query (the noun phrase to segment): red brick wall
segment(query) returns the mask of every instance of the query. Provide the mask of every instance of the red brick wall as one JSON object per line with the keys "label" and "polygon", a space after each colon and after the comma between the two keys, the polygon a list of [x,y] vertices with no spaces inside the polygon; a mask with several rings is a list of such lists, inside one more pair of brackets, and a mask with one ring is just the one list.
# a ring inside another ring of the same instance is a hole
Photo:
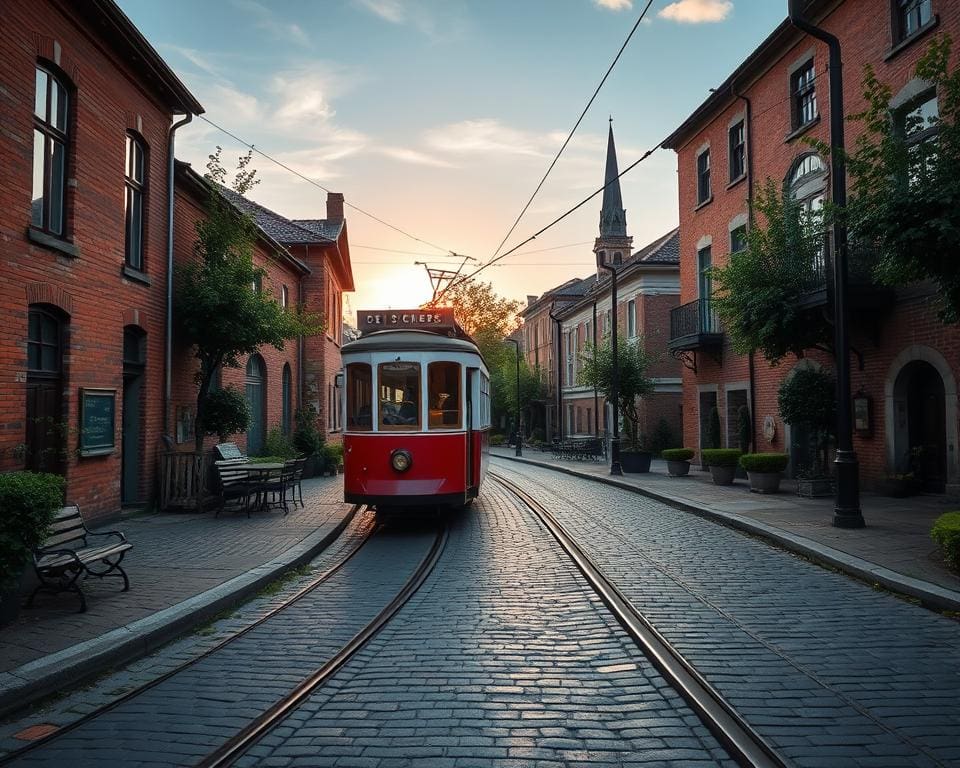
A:
{"label": "red brick wall", "polygon": [[[704,127],[687,138],[678,151],[681,246],[681,302],[697,299],[697,242],[706,235],[712,237],[713,265],[725,264],[729,248],[729,221],[747,211],[747,185],[743,181],[727,189],[727,130],[733,116],[746,111],[743,101],[732,100]],[[852,392],[862,389],[873,398],[873,436],[854,440],[861,463],[861,473],[868,487],[882,477],[887,467],[884,427],[884,389],[893,360],[909,345],[921,343],[937,351],[951,363],[954,377],[959,377],[960,330],[940,324],[927,303],[907,299],[903,291],[892,310],[878,319],[879,327],[855,322],[851,341],[864,355],[864,371],[859,371],[853,358]],[[812,50],[814,54],[819,122],[804,135],[829,142],[830,107],[827,71],[828,55],[825,44],[803,35],[764,75],[739,87],[752,103],[752,152],[755,184],[771,178],[782,184],[794,160],[811,149],[804,141],[784,139],[791,132],[791,115],[788,97],[789,68]],[[877,0],[846,0],[820,24],[840,39],[843,53],[845,110],[851,115],[864,107],[860,84],[865,64],[872,64],[880,80],[891,85],[894,95],[912,79],[916,61],[931,39],[929,35],[886,60],[892,45],[888,3]],[[697,352],[697,373],[683,369],[684,443],[695,448],[699,445],[698,385],[719,384],[718,404],[725,419],[724,383],[749,379],[748,362],[725,347],[721,367],[705,352]],[[772,368],[758,355],[756,361],[756,385],[754,415],[760,450],[785,450],[785,429],[777,410],[777,388],[796,362],[791,358]],[[713,201],[696,210],[696,155],[706,141],[711,147]],[[940,18],[935,34],[949,33],[956,41],[960,36],[960,4],[934,0],[934,11]],[[766,415],[776,418],[776,437],[769,443],[760,433]],[[846,145],[853,147],[860,126],[847,123]],[[816,353],[811,357],[831,368],[830,358]],[[960,58],[960,49],[954,45],[954,67]]]}
{"label": "red brick wall", "polygon": [[[3,4],[4,33],[0,38],[0,105],[4,124],[0,134],[0,261],[2,265],[0,343],[0,471],[21,468],[16,449],[25,440],[26,325],[28,304],[32,301],[54,304],[69,315],[69,348],[66,352],[63,403],[71,453],[67,468],[67,500],[80,505],[86,516],[100,517],[116,513],[120,507],[120,460],[122,405],[122,345],[124,324],[137,324],[147,333],[147,361],[142,402],[143,424],[140,455],[141,497],[150,494],[161,421],[165,279],[167,129],[171,121],[171,110],[158,102],[87,30],[49,3],[35,0],[9,0]],[[31,211],[35,66],[38,60],[57,58],[70,86],[67,235],[80,254],[72,257],[26,240]],[[123,277],[124,249],[124,159],[126,131],[139,125],[148,149],[144,263],[150,286]],[[116,449],[108,456],[79,458],[72,453],[77,444],[79,388],[84,387],[116,388]]]}

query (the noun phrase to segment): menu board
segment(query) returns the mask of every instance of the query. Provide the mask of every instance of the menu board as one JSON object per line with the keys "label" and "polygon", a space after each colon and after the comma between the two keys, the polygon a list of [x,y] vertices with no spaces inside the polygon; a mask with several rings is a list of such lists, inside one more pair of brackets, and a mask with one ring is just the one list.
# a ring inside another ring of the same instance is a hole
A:
{"label": "menu board", "polygon": [[112,453],[115,447],[115,419],[116,389],[98,389],[80,388],[80,456],[94,456]]}

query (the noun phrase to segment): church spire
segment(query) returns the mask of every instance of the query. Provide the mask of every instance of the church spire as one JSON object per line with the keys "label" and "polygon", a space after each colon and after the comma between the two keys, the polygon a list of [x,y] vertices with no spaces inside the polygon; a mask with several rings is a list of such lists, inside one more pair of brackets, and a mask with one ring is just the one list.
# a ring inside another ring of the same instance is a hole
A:
{"label": "church spire", "polygon": [[626,213],[622,205],[621,189],[618,177],[619,174],[613,133],[611,116],[609,129],[605,176],[605,186],[602,199],[602,205],[600,219],[600,237],[626,237]]}

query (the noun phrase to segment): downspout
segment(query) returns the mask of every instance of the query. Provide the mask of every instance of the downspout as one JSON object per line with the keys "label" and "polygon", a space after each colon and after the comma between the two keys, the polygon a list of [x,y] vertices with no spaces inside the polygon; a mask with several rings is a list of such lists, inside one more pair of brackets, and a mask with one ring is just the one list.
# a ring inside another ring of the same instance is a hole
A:
{"label": "downspout", "polygon": [[[595,384],[594,389],[594,437],[599,437],[599,403],[598,390]],[[592,328],[592,332],[593,338],[592,342],[595,356],[596,353],[597,339],[597,304],[595,299],[593,303]]]}
{"label": "downspout", "polygon": [[557,418],[558,438],[562,441],[564,436],[563,423],[562,392],[562,332],[561,320],[554,315],[552,305],[549,314],[549,318],[554,321],[556,328],[557,358]]}
{"label": "downspout", "polygon": [[[734,97],[743,101],[745,105],[745,116],[747,176],[748,231],[752,230],[754,215],[753,207],[754,185],[754,170],[752,150],[752,102],[747,96],[737,92],[735,79],[731,84],[731,92]],[[750,406],[749,410],[751,445],[753,451],[758,451],[756,424],[756,385],[755,350],[751,349],[748,356],[749,390]]]}
{"label": "downspout", "polygon": [[187,113],[181,120],[172,124],[168,131],[168,187],[167,216],[167,268],[165,334],[164,387],[162,434],[168,434],[172,395],[172,356],[173,334],[173,295],[174,273],[174,230],[175,176],[175,131],[193,120],[192,113]]}

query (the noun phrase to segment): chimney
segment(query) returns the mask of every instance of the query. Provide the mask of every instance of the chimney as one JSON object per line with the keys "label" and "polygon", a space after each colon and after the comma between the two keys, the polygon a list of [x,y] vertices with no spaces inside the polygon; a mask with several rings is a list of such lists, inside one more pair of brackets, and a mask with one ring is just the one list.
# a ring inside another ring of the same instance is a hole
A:
{"label": "chimney", "polygon": [[328,192],[326,204],[327,211],[326,216],[327,220],[340,221],[344,219],[344,196],[342,193]]}
{"label": "chimney", "polygon": [[527,301],[527,305],[528,307],[535,303],[539,297],[536,295],[527,295],[526,297]]}

